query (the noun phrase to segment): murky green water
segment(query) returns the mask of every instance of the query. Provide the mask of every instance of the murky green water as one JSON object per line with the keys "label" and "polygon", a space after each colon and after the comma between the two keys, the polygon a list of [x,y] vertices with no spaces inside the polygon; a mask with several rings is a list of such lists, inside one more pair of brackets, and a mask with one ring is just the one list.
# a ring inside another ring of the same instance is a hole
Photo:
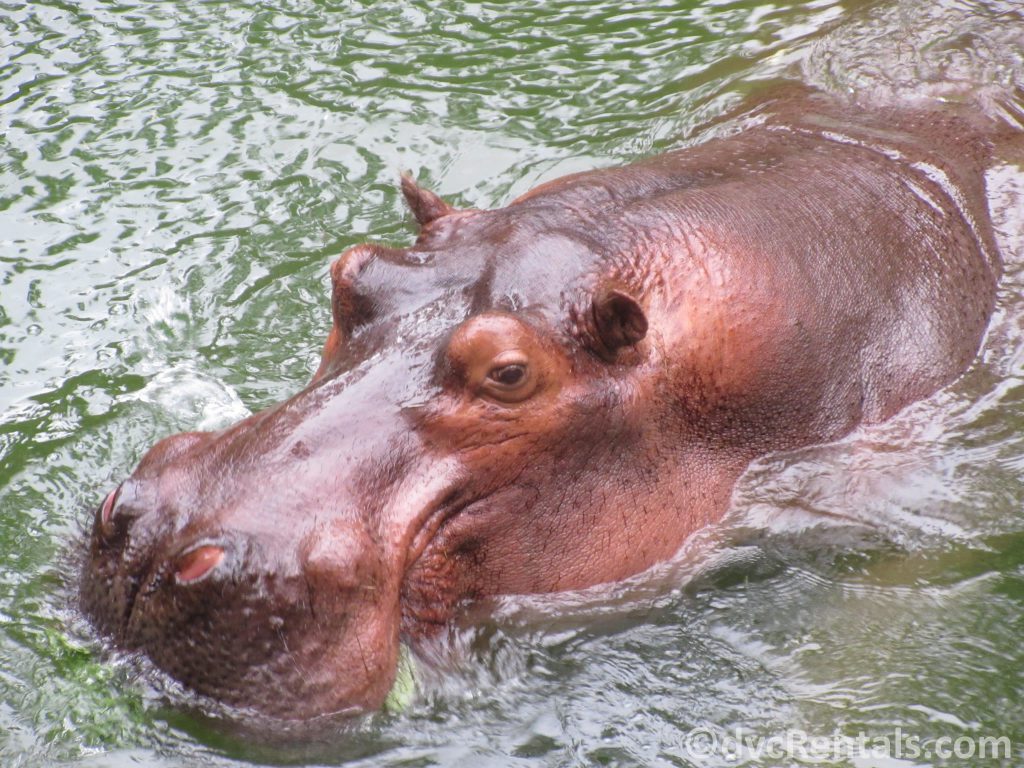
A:
{"label": "murky green water", "polygon": [[[660,2],[328,2],[324,0],[126,2],[0,2],[0,765],[233,765],[281,757],[210,729],[128,660],[106,658],[74,611],[75,551],[94,504],[156,438],[177,430],[223,423],[293,393],[310,376],[328,326],[327,265],[343,248],[369,237],[405,243],[412,233],[395,188],[398,171],[409,168],[461,205],[496,206],[544,179],[677,146],[763,80],[786,75],[837,88],[955,75],[1002,83],[1019,74],[1024,51],[990,41],[1017,22],[1015,2],[664,1]],[[864,430],[839,444],[767,459],[747,473],[726,522],[708,536],[704,548],[610,593],[513,600],[492,606],[455,633],[405,712],[372,717],[339,742],[291,759],[363,765],[791,765],[794,760],[753,754],[700,756],[690,732],[760,736],[909,733],[932,745],[941,737],[1006,737],[1014,744],[1009,759],[833,758],[832,765],[1024,765],[1024,211],[1024,170],[1006,163],[990,173],[992,204],[1009,264],[1000,307],[979,363],[958,383],[881,427]]]}

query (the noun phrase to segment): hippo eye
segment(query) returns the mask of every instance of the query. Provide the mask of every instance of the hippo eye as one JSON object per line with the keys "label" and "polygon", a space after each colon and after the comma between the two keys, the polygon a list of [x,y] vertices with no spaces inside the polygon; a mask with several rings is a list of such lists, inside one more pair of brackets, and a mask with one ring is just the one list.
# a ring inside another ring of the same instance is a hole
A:
{"label": "hippo eye", "polygon": [[506,362],[499,359],[493,363],[482,385],[482,392],[496,400],[508,403],[515,403],[526,399],[536,390],[537,378],[527,364],[521,361],[521,356],[517,354],[519,360],[512,362]]}
{"label": "hippo eye", "polygon": [[510,388],[514,388],[520,385],[526,380],[527,374],[526,366],[521,364],[513,364],[497,367],[491,370],[488,377],[491,381],[503,387]]}

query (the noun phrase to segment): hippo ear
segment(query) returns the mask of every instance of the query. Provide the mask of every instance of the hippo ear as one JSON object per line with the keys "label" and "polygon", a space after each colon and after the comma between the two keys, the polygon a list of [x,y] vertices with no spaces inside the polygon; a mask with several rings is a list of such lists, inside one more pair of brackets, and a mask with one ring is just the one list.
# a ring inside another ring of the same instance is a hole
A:
{"label": "hippo ear", "polygon": [[592,310],[594,326],[601,346],[607,358],[612,359],[620,348],[633,345],[645,338],[648,328],[648,319],[636,299],[618,288],[609,288],[602,291],[594,298]]}
{"label": "hippo ear", "polygon": [[418,186],[413,179],[410,173],[402,173],[401,188],[407,203],[418,223],[422,226],[451,213],[456,212],[454,208],[433,192]]}

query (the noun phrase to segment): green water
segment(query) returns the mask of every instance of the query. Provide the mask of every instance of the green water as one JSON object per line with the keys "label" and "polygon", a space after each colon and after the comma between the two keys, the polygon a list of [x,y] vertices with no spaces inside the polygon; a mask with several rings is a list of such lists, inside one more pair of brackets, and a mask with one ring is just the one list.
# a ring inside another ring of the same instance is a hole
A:
{"label": "green water", "polygon": [[833,445],[766,459],[747,473],[724,524],[709,535],[705,549],[611,592],[503,601],[476,612],[418,673],[417,690],[406,709],[369,718],[336,742],[307,752],[272,753],[207,725],[174,689],[129,659],[107,656],[74,610],[76,556],[93,507],[154,440],[175,430],[219,425],[290,395],[310,377],[329,324],[326,278],[331,257],[366,237],[408,244],[412,231],[394,183],[406,168],[459,204],[494,207],[545,179],[681,146],[762,81],[785,76],[839,89],[865,87],[888,77],[905,84],[940,70],[999,84],[1020,74],[1021,50],[987,43],[1015,22],[1015,2],[695,2],[325,2],[74,2],[0,2],[0,766],[224,766],[271,760],[363,765],[792,765],[792,758],[688,754],[692,729],[771,736],[798,729],[812,735],[904,732],[922,738],[1004,736],[1014,744],[1009,759],[835,758],[826,765],[1024,765],[1024,507],[1024,170],[1002,163],[989,174],[991,202],[1008,264],[1000,308],[979,361],[961,381],[889,422]]}

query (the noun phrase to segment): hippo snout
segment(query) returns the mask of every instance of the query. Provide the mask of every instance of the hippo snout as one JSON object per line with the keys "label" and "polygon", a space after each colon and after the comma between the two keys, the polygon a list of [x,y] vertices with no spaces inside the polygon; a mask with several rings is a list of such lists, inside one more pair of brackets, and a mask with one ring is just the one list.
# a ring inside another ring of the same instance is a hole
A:
{"label": "hippo snout", "polygon": [[271,559],[259,537],[239,531],[221,533],[188,523],[189,514],[172,510],[166,502],[153,507],[140,506],[138,499],[149,495],[131,479],[110,493],[96,511],[86,572],[83,605],[101,627],[125,648],[143,648],[149,652],[173,646],[176,633],[195,638],[217,624],[237,637],[245,607],[253,599],[302,607],[306,598],[296,593],[280,551]]}
{"label": "hippo snout", "polygon": [[143,652],[156,666],[197,693],[234,708],[283,719],[373,707],[386,695],[397,650],[397,625],[383,583],[383,557],[374,550],[372,538],[358,525],[334,523],[330,528],[289,524],[283,514],[275,525],[265,525],[250,511],[259,503],[272,507],[276,502],[260,498],[262,488],[232,499],[211,480],[203,454],[215,441],[199,432],[164,440],[145,457],[134,475],[109,493],[96,509],[82,581],[82,607],[98,628],[121,649]]}

